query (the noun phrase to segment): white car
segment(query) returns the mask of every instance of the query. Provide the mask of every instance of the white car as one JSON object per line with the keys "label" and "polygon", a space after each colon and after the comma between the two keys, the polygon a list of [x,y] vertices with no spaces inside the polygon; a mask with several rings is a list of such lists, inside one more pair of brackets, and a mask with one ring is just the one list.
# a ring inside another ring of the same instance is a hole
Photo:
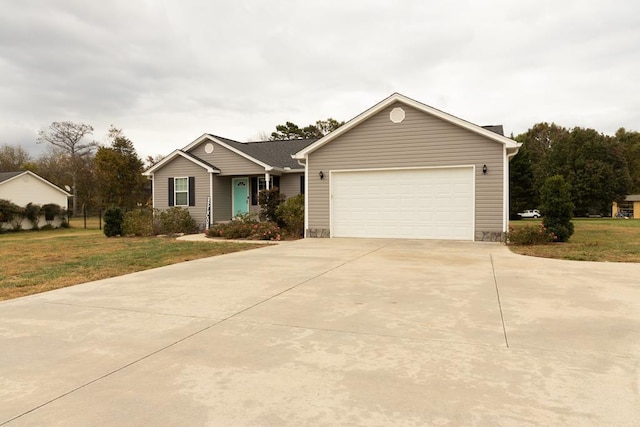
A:
{"label": "white car", "polygon": [[519,212],[518,215],[522,218],[537,218],[541,217],[539,210],[535,209],[533,210],[526,210],[522,212]]}

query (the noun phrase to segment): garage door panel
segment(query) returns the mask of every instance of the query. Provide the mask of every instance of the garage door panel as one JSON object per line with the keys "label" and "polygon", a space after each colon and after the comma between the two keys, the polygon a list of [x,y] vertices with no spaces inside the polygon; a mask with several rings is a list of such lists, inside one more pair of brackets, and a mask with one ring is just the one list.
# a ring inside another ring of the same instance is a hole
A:
{"label": "garage door panel", "polygon": [[331,207],[332,235],[336,237],[377,237],[422,238],[466,240],[473,240],[473,169],[469,167],[460,168],[340,172],[333,172],[331,176]]}

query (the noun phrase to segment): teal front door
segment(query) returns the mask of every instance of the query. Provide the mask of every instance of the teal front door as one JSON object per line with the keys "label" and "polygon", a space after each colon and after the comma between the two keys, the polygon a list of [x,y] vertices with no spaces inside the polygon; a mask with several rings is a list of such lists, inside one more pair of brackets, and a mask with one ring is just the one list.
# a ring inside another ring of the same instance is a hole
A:
{"label": "teal front door", "polygon": [[232,193],[233,195],[232,206],[233,216],[241,214],[245,214],[249,212],[249,183],[248,178],[233,178],[232,181],[233,189]]}

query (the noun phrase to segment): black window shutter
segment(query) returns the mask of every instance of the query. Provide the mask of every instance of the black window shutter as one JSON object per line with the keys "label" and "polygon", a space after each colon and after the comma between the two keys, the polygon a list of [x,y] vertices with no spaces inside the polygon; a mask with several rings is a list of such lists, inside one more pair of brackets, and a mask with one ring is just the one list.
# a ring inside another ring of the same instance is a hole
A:
{"label": "black window shutter", "polygon": [[258,203],[258,178],[256,177],[251,177],[251,204],[255,207]]}
{"label": "black window shutter", "polygon": [[188,186],[189,184],[188,193],[189,201],[188,205],[190,206],[194,206],[196,205],[195,188],[195,177],[189,177],[188,180]]}
{"label": "black window shutter", "polygon": [[278,188],[279,190],[280,188],[280,176],[274,176],[273,179],[273,186]]}
{"label": "black window shutter", "polygon": [[174,179],[175,178],[172,177],[168,178],[168,206],[174,206]]}
{"label": "black window shutter", "polygon": [[300,177],[300,194],[305,194],[305,177],[306,176],[302,175]]}

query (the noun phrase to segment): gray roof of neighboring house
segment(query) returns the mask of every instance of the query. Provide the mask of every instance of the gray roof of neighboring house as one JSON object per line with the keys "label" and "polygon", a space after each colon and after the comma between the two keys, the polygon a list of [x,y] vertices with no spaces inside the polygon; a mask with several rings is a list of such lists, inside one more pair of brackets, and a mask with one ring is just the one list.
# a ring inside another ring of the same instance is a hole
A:
{"label": "gray roof of neighboring house", "polygon": [[633,202],[640,201],[640,194],[635,194],[631,195],[627,195],[625,198],[626,202],[627,201]]}
{"label": "gray roof of neighboring house", "polygon": [[504,136],[504,132],[503,125],[486,125],[481,127],[483,128],[500,135],[503,136]]}
{"label": "gray roof of neighboring house", "polygon": [[16,171],[14,172],[0,172],[0,183],[5,181],[9,179],[24,173],[26,171]]}
{"label": "gray roof of neighboring house", "polygon": [[291,155],[305,148],[318,139],[306,139],[284,140],[248,142],[245,143],[236,141],[210,134],[213,137],[253,158],[271,166],[281,168],[301,169],[302,167],[297,161],[291,158]]}

